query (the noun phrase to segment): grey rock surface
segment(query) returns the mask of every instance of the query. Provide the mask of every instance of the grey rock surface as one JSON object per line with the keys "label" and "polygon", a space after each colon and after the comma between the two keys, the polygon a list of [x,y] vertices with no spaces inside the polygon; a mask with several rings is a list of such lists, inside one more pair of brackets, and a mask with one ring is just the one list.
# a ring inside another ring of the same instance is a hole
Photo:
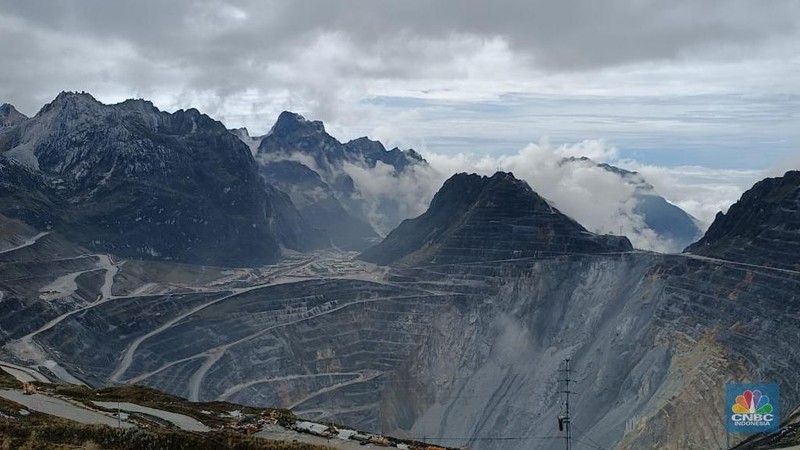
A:
{"label": "grey rock surface", "polygon": [[112,252],[120,256],[230,266],[255,265],[277,261],[282,246],[304,251],[329,245],[317,232],[307,226],[286,196],[260,179],[256,163],[247,147],[220,123],[194,109],[180,110],[172,114],[160,111],[145,100],[130,100],[114,105],[103,105],[88,94],[64,92],[30,119],[18,121],[0,135],[0,212],[26,221],[42,229],[56,229],[70,239],[96,251]]}
{"label": "grey rock surface", "polygon": [[491,177],[458,173],[449,179],[434,197],[428,210],[418,218],[406,220],[381,243],[363,252],[358,258],[383,265],[393,263],[416,264],[515,259],[548,254],[621,252],[633,250],[630,242],[623,236],[597,235],[588,231],[572,219],[562,214],[532,190],[524,181],[518,180],[510,173],[498,172]]}
{"label": "grey rock surface", "polygon": [[[724,256],[611,251],[597,235],[587,234],[506,173],[491,178],[459,177],[433,202],[431,226],[406,226],[434,239],[431,253],[403,247],[396,260],[408,262],[404,255],[428,255],[418,263],[380,267],[352,260],[327,260],[313,256],[248,270],[224,270],[138,261],[121,261],[71,245],[56,233],[47,234],[19,223],[6,224],[0,240],[0,308],[3,351],[20,364],[62,367],[77,378],[96,387],[111,382],[142,383],[198,401],[229,400],[247,404],[286,407],[309,419],[340,422],[371,431],[477,449],[564,448],[555,420],[561,409],[560,380],[563,358],[571,358],[576,382],[571,403],[575,441],[607,448],[721,448],[738,440],[724,432],[724,387],[727,382],[766,381],[781,385],[783,414],[800,406],[798,379],[800,328],[800,272],[788,267],[769,246],[755,246],[739,260],[736,251]],[[530,253],[515,254],[517,243],[531,242],[540,229],[553,231],[535,245],[559,245],[552,252],[530,247]],[[765,207],[787,190],[787,180],[762,184]],[[548,221],[523,223],[531,212],[541,213]],[[577,251],[564,251],[561,237]]]}
{"label": "grey rock surface", "polygon": [[800,171],[788,171],[781,177],[767,178],[755,184],[751,189],[744,193],[739,201],[730,207],[726,214],[719,213],[706,234],[700,241],[688,247],[686,251],[696,254],[757,264],[764,264],[800,271]]}
{"label": "grey rock surface", "polygon": [[[267,135],[259,137],[251,137],[245,129],[231,131],[250,146],[260,164],[262,177],[268,182],[287,192],[309,224],[326,231],[334,245],[342,249],[360,251],[372,245],[378,240],[379,232],[388,232],[404,219],[394,199],[390,197],[382,198],[376,209],[360,196],[352,178],[348,173],[348,166],[374,170],[378,164],[387,166],[396,175],[417,166],[427,166],[427,162],[414,150],[387,149],[379,142],[364,137],[343,143],[327,133],[322,122],[308,120],[299,114],[283,111]],[[379,225],[374,219],[375,214],[382,218]]]}

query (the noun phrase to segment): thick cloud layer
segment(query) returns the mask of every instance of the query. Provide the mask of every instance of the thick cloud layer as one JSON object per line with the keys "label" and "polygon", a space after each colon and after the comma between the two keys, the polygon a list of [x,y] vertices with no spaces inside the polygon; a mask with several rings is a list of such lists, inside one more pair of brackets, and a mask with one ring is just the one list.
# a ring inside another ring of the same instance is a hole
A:
{"label": "thick cloud layer", "polygon": [[[431,168],[422,168],[406,173],[396,174],[390,167],[380,165],[375,169],[368,169],[361,166],[349,166],[345,169],[353,178],[360,195],[374,206],[374,214],[370,217],[378,229],[386,232],[385,221],[377,212],[379,202],[391,197],[398,200],[405,217],[413,217],[425,211],[431,198],[446,178],[457,172],[473,172],[489,176],[497,170],[509,171],[528,182],[532,188],[563,212],[596,233],[626,234],[637,248],[662,252],[679,252],[683,246],[659,235],[647,226],[643,217],[637,210],[636,185],[609,171],[597,166],[597,162],[607,162],[639,172],[660,194],[698,219],[701,228],[705,230],[718,211],[725,211],[743,192],[765,174],[759,171],[710,170],[698,167],[669,168],[643,165],[634,161],[618,159],[618,150],[602,141],[586,141],[571,145],[555,146],[545,140],[527,146],[514,154],[496,157],[461,154],[453,155],[429,153],[424,155],[431,164]],[[594,160],[565,163],[564,158],[589,156]]]}
{"label": "thick cloud layer", "polygon": [[418,148],[428,144],[433,152],[511,152],[544,134],[562,143],[603,138],[620,146],[622,153],[644,152],[647,162],[710,164],[719,160],[717,152],[738,154],[727,166],[767,165],[800,147],[800,134],[796,126],[800,87],[795,73],[800,50],[800,3],[790,0],[755,2],[744,0],[606,1],[602,2],[526,0],[490,2],[467,0],[381,2],[309,0],[302,1],[218,0],[192,1],[0,0],[0,102],[10,102],[29,115],[62,90],[87,90],[105,102],[145,96],[166,109],[197,107],[235,127],[246,126],[258,135],[281,110],[294,110],[322,120],[343,140],[367,134]]}
{"label": "thick cloud layer", "polygon": [[[386,167],[374,178],[354,166],[347,169],[370,199],[396,191],[409,214],[421,211],[445,177],[456,171],[512,170],[567,212],[597,231],[638,230],[634,217],[624,222],[609,215],[607,207],[624,212],[630,209],[624,185],[612,194],[613,180],[591,168],[553,168],[554,161],[570,150],[641,171],[660,193],[707,224],[717,210],[725,208],[765,170],[772,175],[800,165],[800,78],[796,77],[800,51],[800,2],[792,0],[630,1],[465,0],[405,1],[120,0],[0,0],[0,103],[9,102],[31,115],[62,90],[87,90],[105,103],[144,96],[166,110],[195,107],[234,127],[246,126],[255,134],[265,133],[280,111],[291,110],[325,121],[328,130],[343,141],[367,134],[391,146],[414,147],[427,156],[441,174],[415,173],[407,183],[387,178]],[[554,143],[525,145],[549,135]]]}

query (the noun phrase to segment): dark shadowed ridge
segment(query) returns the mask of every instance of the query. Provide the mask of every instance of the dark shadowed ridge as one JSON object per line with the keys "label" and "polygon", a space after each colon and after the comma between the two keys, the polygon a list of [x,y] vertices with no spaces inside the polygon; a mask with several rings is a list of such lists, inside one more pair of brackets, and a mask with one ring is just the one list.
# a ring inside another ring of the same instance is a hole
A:
{"label": "dark shadowed ridge", "polygon": [[[344,143],[327,133],[322,122],[307,119],[297,113],[283,111],[266,136],[251,138],[245,129],[231,131],[253,148],[257,148],[256,158],[260,165],[260,172],[266,181],[287,192],[305,220],[312,226],[326,231],[333,244],[343,250],[362,251],[379,240],[380,236],[371,222],[372,207],[357,191],[354,181],[345,169],[346,165],[374,168],[381,163],[393,168],[396,175],[415,165],[428,165],[416,151],[395,149],[387,150],[382,143],[363,137]],[[378,205],[378,214],[386,218],[392,227],[400,223],[399,210],[390,198]]]}
{"label": "dark shadowed ridge", "polygon": [[[25,188],[26,194],[8,184],[6,189],[16,195],[5,196],[0,204],[0,212],[27,220],[40,229],[54,228],[72,240],[93,249],[127,257],[170,260],[200,264],[231,266],[264,264],[279,260],[282,246],[303,251],[327,245],[325,237],[306,225],[286,195],[261,181],[256,163],[246,145],[227,131],[223,124],[194,109],[165,113],[146,100],[127,100],[119,104],[105,105],[86,93],[62,92],[30,119],[19,121],[0,135],[0,153],[17,164],[6,164],[8,176],[42,181],[41,185]],[[20,170],[20,165],[26,166],[35,178]]]}
{"label": "dark shadowed ridge", "polygon": [[744,193],[738,202],[731,206],[726,214],[719,212],[703,238],[688,247],[686,251],[694,254],[754,264],[758,264],[795,270],[800,270],[800,171],[787,171],[783,177],[767,178],[758,182],[749,190]]}
{"label": "dark shadowed ridge", "polygon": [[360,259],[382,265],[399,262],[411,264],[418,263],[446,263],[496,260],[533,257],[546,254],[591,253],[629,251],[633,248],[627,238],[592,234],[575,221],[559,212],[535,192],[523,181],[517,179],[510,173],[498,172],[490,177],[462,173],[451,177],[434,197],[427,212],[417,218],[406,220],[381,243],[361,254]]}

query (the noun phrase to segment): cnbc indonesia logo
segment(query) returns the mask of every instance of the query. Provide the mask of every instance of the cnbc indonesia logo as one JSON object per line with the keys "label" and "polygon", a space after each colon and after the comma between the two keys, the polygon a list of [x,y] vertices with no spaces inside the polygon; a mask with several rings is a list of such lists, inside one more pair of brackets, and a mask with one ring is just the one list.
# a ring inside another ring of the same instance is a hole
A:
{"label": "cnbc indonesia logo", "polygon": [[731,384],[726,386],[727,424],[727,430],[733,432],[757,432],[778,430],[779,424],[779,390],[776,384]]}

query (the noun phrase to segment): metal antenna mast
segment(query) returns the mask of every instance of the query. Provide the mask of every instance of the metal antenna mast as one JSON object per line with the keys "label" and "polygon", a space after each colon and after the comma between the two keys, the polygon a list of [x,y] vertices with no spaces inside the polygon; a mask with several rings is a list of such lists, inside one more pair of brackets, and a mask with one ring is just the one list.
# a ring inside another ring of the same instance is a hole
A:
{"label": "metal antenna mast", "polygon": [[566,449],[571,450],[571,420],[569,406],[569,397],[572,392],[569,388],[570,383],[572,380],[570,375],[572,371],[570,368],[570,358],[564,358],[565,368],[560,371],[564,373],[564,379],[559,381],[564,381],[564,389],[559,392],[565,395],[564,409],[563,414],[558,416],[559,430],[565,432]]}

